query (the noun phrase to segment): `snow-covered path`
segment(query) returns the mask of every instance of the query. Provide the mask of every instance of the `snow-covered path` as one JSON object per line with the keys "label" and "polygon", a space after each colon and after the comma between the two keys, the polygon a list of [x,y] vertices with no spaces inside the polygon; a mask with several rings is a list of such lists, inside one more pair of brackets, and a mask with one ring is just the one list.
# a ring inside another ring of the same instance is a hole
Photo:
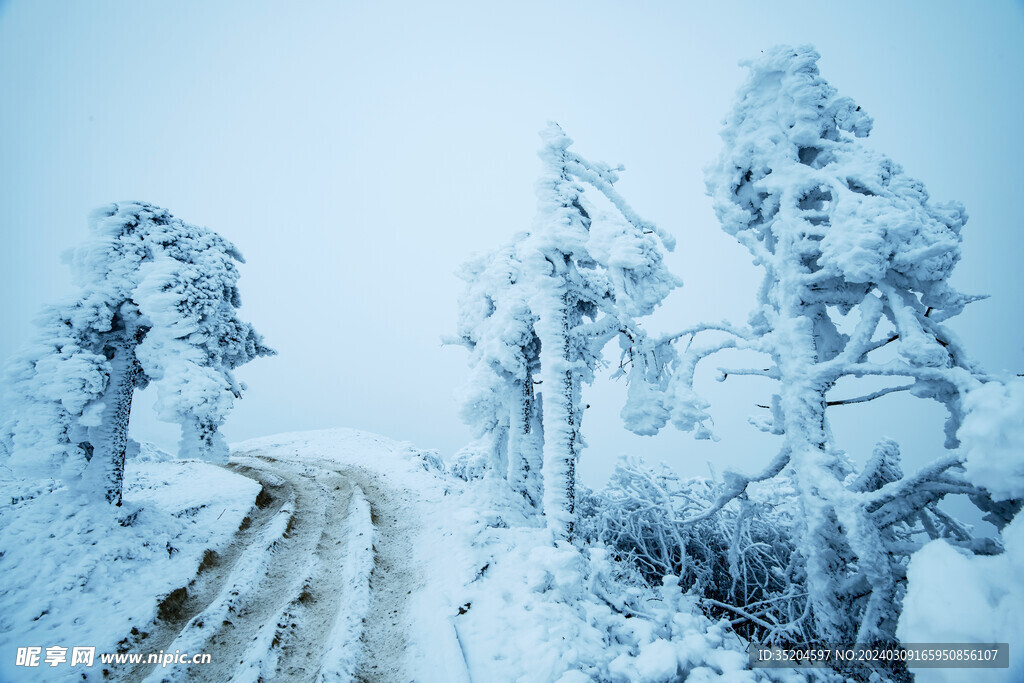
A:
{"label": "snow-covered path", "polygon": [[375,472],[356,467],[343,469],[344,474],[364,493],[371,506],[371,518],[373,526],[373,550],[374,564],[370,579],[371,597],[362,635],[363,657],[359,681],[397,683],[415,679],[406,669],[407,634],[412,626],[407,609],[409,595],[422,585],[412,563],[413,536],[417,517],[409,508],[407,495],[386,486]]}
{"label": "snow-covered path", "polygon": [[251,523],[213,566],[201,572],[176,620],[167,621],[164,634],[153,634],[149,642],[168,652],[211,653],[213,663],[130,672],[130,681],[147,675],[146,681],[248,681],[271,680],[321,681],[336,680],[394,681],[411,680],[404,670],[406,618],[402,608],[413,588],[411,571],[406,567],[410,551],[411,519],[394,508],[402,495],[389,489],[374,472],[326,460],[266,454],[257,450],[234,454],[231,467],[237,472],[260,481],[264,487]]}

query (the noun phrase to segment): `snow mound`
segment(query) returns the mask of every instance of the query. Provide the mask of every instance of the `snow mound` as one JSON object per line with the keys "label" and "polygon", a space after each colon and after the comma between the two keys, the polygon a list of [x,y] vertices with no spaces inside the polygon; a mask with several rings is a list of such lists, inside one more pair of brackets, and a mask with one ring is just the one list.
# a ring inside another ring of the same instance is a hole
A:
{"label": "snow mound", "polygon": [[908,588],[897,630],[900,641],[909,643],[1010,642],[1010,665],[1008,669],[915,669],[917,683],[993,681],[1008,683],[1019,681],[1024,667],[1024,652],[1019,645],[1024,642],[1024,587],[1020,580],[1024,562],[1024,521],[1019,514],[1003,531],[1005,553],[994,556],[973,556],[963,553],[942,540],[933,541],[914,554],[908,566]]}
{"label": "snow mound", "polygon": [[964,402],[966,416],[957,434],[967,455],[965,469],[970,481],[987,489],[996,501],[1024,497],[1024,380],[1016,378],[1006,383],[990,382],[969,393]]}
{"label": "snow mound", "polygon": [[96,664],[91,667],[62,665],[45,669],[46,680],[81,680],[82,674],[100,679],[99,653],[114,653],[126,647],[129,634],[139,642],[163,609],[172,609],[171,601],[160,605],[172,592],[187,585],[195,575],[207,549],[217,551],[228,543],[260,491],[258,483],[215,466],[197,462],[129,462],[126,467],[125,505],[115,512],[108,506],[88,502],[64,488],[3,506],[0,510],[0,640],[0,680],[18,680],[41,671],[15,667],[18,647],[67,647],[96,647]]}

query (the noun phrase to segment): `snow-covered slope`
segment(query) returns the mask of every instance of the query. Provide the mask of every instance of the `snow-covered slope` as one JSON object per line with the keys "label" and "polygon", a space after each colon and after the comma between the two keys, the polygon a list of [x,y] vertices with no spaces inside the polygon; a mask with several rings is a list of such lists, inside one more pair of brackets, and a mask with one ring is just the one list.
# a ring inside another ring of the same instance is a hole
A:
{"label": "snow-covered slope", "polygon": [[[195,577],[202,563],[227,546],[252,506],[260,487],[256,482],[218,467],[196,462],[135,462],[127,464],[125,502],[115,516],[106,505],[87,504],[64,489],[12,504],[17,496],[5,485],[0,522],[0,680],[80,680],[83,672],[91,679],[100,679],[99,653],[113,653],[130,648],[137,651],[149,646],[132,647],[131,642],[143,641],[155,622],[173,617],[179,607],[181,593],[175,593]],[[40,647],[40,669],[17,666],[18,648]],[[95,647],[94,666],[70,665],[74,647]],[[66,661],[50,667],[45,661],[48,648],[65,647]]]}
{"label": "snow-covered slope", "polygon": [[[113,680],[163,680],[572,681],[767,680],[767,673],[747,670],[743,645],[723,623],[713,624],[668,580],[660,591],[645,591],[622,580],[621,569],[602,548],[579,550],[523,516],[514,498],[496,481],[465,482],[448,475],[435,453],[351,429],[270,436],[234,445],[229,470],[193,462],[132,462],[127,506],[114,518],[95,506],[81,506],[62,490],[5,506],[0,531],[1,680],[100,680],[105,667]],[[100,664],[99,653],[210,653],[210,664]],[[70,647],[96,646],[95,665],[70,665]],[[16,650],[28,646],[41,647],[39,667],[16,666]],[[68,647],[68,661],[49,667],[44,659],[50,646]],[[184,586],[188,592],[159,606],[161,598]],[[771,677],[779,681],[794,674],[777,670]]]}

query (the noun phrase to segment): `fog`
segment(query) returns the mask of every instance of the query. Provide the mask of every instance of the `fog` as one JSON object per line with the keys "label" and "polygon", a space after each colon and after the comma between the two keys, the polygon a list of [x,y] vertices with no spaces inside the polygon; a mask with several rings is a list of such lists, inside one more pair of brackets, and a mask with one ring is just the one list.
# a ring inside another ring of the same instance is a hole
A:
{"label": "fog", "polygon": [[[459,265],[474,252],[498,246],[532,225],[539,131],[549,119],[561,123],[583,156],[627,167],[617,188],[641,215],[675,235],[679,245],[668,262],[685,283],[649,323],[664,332],[703,320],[745,320],[761,277],[744,248],[720,230],[704,191],[702,168],[719,153],[718,130],[746,73],[737,63],[776,43],[816,45],[823,76],[876,119],[871,144],[925,183],[934,201],[960,200],[969,213],[955,286],[967,292],[992,294],[950,323],[974,357],[991,371],[1024,372],[1024,247],[1019,203],[1024,184],[1024,12],[1019,2],[722,3],[710,8],[675,2],[360,3],[24,2],[0,4],[0,321],[0,362],[28,340],[39,307],[73,291],[60,253],[85,239],[87,212],[110,201],[141,198],[220,233],[237,245],[248,261],[241,267],[242,317],[252,322],[280,355],[255,361],[237,371],[249,388],[223,429],[230,442],[280,432],[345,426],[373,431],[451,456],[473,436],[459,420],[456,393],[466,377],[464,349],[441,346],[441,336],[455,332]],[[713,383],[714,359],[698,377],[712,404],[720,442],[698,442],[670,427],[657,437],[632,437],[618,419],[626,387],[603,377],[586,389],[581,476],[588,485],[600,485],[621,453],[639,454],[691,476],[731,467],[754,469],[774,450],[745,420],[768,397],[769,384],[749,377]],[[911,462],[933,457],[942,444],[940,405],[889,396],[873,406],[840,407],[833,417],[837,442],[860,461],[882,435],[898,439]],[[133,436],[174,450],[178,428],[155,420],[152,394],[135,397]]]}

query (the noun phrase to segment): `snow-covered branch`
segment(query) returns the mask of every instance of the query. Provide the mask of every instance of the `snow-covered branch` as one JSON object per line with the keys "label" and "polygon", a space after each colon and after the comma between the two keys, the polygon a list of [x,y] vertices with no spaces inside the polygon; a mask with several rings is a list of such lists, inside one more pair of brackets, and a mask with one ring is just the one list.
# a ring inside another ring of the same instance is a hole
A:
{"label": "snow-covered branch", "polygon": [[721,510],[730,502],[745,493],[748,486],[752,483],[763,481],[777,476],[790,463],[791,452],[787,444],[780,451],[764,470],[754,476],[745,476],[733,471],[727,471],[723,474],[724,486],[717,499],[711,507],[699,514],[682,521],[681,524],[688,526],[709,518]]}
{"label": "snow-covered branch", "polygon": [[913,388],[915,384],[906,384],[882,389],[862,396],[852,398],[827,401],[826,405],[830,407],[833,406],[847,405],[868,402],[889,394],[909,390]]}

